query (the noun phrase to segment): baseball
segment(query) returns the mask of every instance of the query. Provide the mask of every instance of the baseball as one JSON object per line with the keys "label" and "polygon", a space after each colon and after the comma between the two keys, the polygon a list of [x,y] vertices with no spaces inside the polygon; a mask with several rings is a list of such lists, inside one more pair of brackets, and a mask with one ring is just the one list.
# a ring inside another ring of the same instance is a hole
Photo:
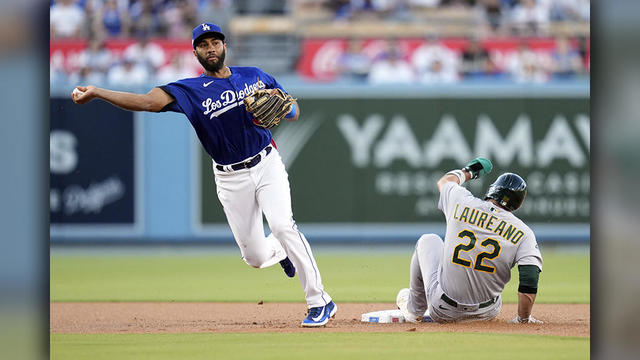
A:
{"label": "baseball", "polygon": [[81,91],[77,88],[74,88],[73,93],[72,91],[72,95],[74,98],[80,96],[84,94],[85,93]]}

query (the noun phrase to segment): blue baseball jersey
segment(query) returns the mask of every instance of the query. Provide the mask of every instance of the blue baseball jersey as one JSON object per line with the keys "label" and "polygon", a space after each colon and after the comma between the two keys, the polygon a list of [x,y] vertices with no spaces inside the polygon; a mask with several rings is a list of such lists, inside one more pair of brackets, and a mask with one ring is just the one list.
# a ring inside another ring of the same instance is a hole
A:
{"label": "blue baseball jersey", "polygon": [[225,165],[237,163],[258,153],[272,141],[272,135],[269,130],[255,125],[252,114],[246,111],[242,100],[256,90],[265,88],[269,89],[278,88],[284,90],[278,82],[270,75],[255,67],[229,67],[232,75],[228,78],[214,78],[203,74],[199,77],[182,79],[159,87],[175,99],[162,110],[182,113],[186,115],[196,132],[198,137],[208,154],[219,164]]}

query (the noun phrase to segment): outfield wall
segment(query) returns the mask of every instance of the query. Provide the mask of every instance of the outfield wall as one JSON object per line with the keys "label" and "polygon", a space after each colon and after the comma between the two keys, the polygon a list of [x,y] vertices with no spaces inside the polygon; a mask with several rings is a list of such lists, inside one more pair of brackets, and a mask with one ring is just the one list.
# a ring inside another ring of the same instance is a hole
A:
{"label": "outfield wall", "polygon": [[[413,86],[391,88],[375,87],[284,84],[298,98],[303,113],[299,121],[280,125],[274,132],[274,138],[289,171],[295,219],[309,239],[315,242],[376,241],[413,241],[424,232],[444,233],[444,217],[437,207],[438,196],[435,183],[442,174],[476,156],[486,156],[494,162],[495,170],[485,180],[469,182],[469,188],[477,197],[500,172],[517,171],[528,181],[530,190],[525,205],[517,214],[533,227],[541,242],[589,242],[590,105],[588,84],[483,86],[472,85],[432,88]],[[170,242],[191,241],[231,242],[231,235],[215,193],[210,160],[203,152],[186,118],[176,113],[129,113],[98,101],[82,106],[73,105],[67,95],[71,89],[52,89],[50,164],[51,242],[140,241]]]}

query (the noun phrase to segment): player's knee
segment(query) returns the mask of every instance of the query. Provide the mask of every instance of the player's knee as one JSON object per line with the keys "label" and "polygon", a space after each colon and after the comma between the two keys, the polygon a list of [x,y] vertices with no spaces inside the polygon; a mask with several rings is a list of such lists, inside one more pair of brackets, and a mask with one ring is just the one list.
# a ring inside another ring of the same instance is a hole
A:
{"label": "player's knee", "polygon": [[251,257],[244,257],[243,260],[250,266],[255,268],[259,268],[260,266],[259,262],[255,258]]}
{"label": "player's knee", "polygon": [[418,240],[416,244],[416,249],[422,248],[429,245],[430,243],[434,242],[442,244],[443,242],[442,238],[436,234],[423,234]]}
{"label": "player's knee", "polygon": [[249,254],[251,255],[247,255],[243,256],[243,260],[250,266],[256,268],[261,268],[269,259],[269,257],[260,255],[261,254]]}

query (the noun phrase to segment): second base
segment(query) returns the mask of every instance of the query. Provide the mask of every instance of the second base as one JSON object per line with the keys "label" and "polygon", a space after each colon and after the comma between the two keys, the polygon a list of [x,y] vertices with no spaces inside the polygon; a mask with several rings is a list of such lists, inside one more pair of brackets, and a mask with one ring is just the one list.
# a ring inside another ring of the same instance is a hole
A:
{"label": "second base", "polygon": [[366,313],[362,314],[361,322],[378,323],[401,323],[406,322],[400,310],[398,309],[393,310],[385,310],[373,312]]}

